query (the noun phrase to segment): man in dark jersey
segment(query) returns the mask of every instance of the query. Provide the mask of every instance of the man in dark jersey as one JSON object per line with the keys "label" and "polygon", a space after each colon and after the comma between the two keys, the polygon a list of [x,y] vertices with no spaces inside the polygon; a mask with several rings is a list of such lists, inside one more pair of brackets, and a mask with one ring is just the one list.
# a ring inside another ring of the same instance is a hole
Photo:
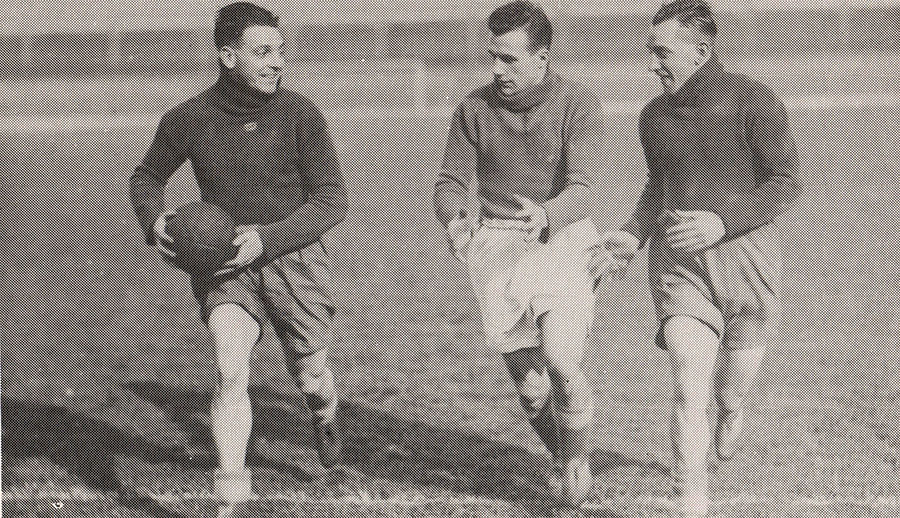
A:
{"label": "man in dark jersey", "polygon": [[345,217],[347,200],[343,180],[323,115],[307,98],[279,86],[284,65],[284,42],[271,11],[242,1],[219,9],[213,33],[221,71],[216,84],[164,114],[150,149],[130,179],[131,200],[148,244],[155,246],[167,260],[175,258],[165,226],[170,213],[164,211],[164,189],[170,177],[186,160],[190,160],[203,200],[222,207],[238,223],[237,254],[221,271],[191,278],[193,288],[214,341],[219,378],[211,406],[211,426],[220,464],[214,478],[215,495],[230,506],[253,498],[250,475],[244,464],[252,422],[251,405],[248,392],[250,354],[266,322],[271,322],[285,350],[289,368],[312,413],[320,459],[326,467],[337,464],[340,450],[335,421],[338,400],[327,358],[334,307],[326,286],[328,279],[327,256],[320,240],[323,234]]}
{"label": "man in dark jersey", "polygon": [[[677,0],[662,6],[655,16],[648,45],[652,58],[651,70],[659,76],[665,93],[652,100],[640,114],[639,129],[650,175],[632,218],[622,229],[633,236],[618,243],[619,257],[630,258],[638,247],[649,241],[649,280],[660,324],[656,343],[669,352],[674,376],[674,396],[671,429],[674,450],[677,505],[684,516],[702,516],[708,513],[708,479],[707,456],[713,445],[720,461],[732,456],[743,423],[742,401],[753,383],[767,344],[774,340],[779,329],[781,260],[779,230],[774,219],[788,208],[802,189],[797,176],[797,154],[784,105],[767,87],[745,76],[724,71],[714,49],[717,27],[709,6],[704,0]],[[714,435],[706,418],[711,395],[715,395],[718,408]]]}

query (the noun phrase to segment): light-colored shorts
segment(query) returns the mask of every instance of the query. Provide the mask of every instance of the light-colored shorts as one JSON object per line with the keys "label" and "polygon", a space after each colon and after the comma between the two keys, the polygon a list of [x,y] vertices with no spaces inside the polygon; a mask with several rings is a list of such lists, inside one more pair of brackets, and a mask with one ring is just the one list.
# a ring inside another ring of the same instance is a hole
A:
{"label": "light-colored shorts", "polygon": [[[661,323],[673,316],[691,316],[703,322],[716,332],[722,341],[722,349],[737,350],[765,346],[777,336],[781,315],[780,292],[782,264],[779,230],[775,223],[769,223],[743,236],[719,244],[697,255],[689,256],[672,251],[660,236],[651,238],[648,261],[649,279],[658,317]],[[659,347],[666,348],[661,327],[655,341]]]}
{"label": "light-colored shorts", "polygon": [[593,290],[593,279],[587,267],[590,256],[588,249],[599,241],[599,234],[591,219],[584,219],[562,228],[546,244],[536,241],[526,242],[526,233],[521,230],[506,228],[503,221],[483,220],[463,254],[474,292],[480,308],[487,340],[503,354],[525,347],[534,347],[538,332],[537,319],[549,310],[563,310],[570,313],[574,325],[582,325],[589,329],[593,320],[595,297]]}
{"label": "light-colored shorts", "polygon": [[206,320],[213,309],[219,305],[231,303],[241,306],[265,329],[265,322],[271,322],[273,328],[284,346],[301,355],[313,353],[327,347],[332,337],[331,325],[335,309],[326,287],[329,280],[327,255],[321,243],[316,242],[299,251],[281,256],[263,267],[247,269],[218,283],[194,279],[193,288]]}

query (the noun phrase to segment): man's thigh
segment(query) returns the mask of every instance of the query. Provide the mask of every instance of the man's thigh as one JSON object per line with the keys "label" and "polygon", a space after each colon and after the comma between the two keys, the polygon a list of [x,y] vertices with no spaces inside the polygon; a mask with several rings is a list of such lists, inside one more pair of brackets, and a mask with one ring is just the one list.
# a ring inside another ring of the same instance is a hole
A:
{"label": "man's thigh", "polygon": [[725,325],[723,315],[707,278],[705,268],[699,257],[679,256],[660,238],[654,237],[649,246],[648,255],[648,277],[655,308],[660,326],[656,338],[656,345],[664,350],[668,348],[665,326],[675,317],[688,317],[703,324],[714,333],[717,339],[723,337]]}
{"label": "man's thigh", "polygon": [[270,320],[283,345],[290,354],[304,356],[315,353],[326,348],[332,340],[332,323],[335,310],[329,293],[324,285],[327,281],[327,272],[322,265],[317,265],[315,257],[311,258],[298,252],[280,257],[261,270],[262,281],[261,296]]}
{"label": "man's thigh", "polygon": [[590,329],[593,323],[595,298],[591,297],[575,297],[566,301],[559,301],[549,309],[541,314],[537,321],[540,332],[542,348],[548,360],[555,368],[574,371],[580,368],[580,364],[583,359],[586,344]]}
{"label": "man's thigh", "polygon": [[782,265],[778,228],[772,223],[704,252],[703,263],[707,269],[711,289],[722,311],[725,327],[723,331],[723,348],[731,350],[740,350],[764,347],[777,338],[782,310],[781,299]]}
{"label": "man's thigh", "polygon": [[507,295],[507,289],[513,274],[514,266],[531,250],[537,248],[538,244],[525,242],[525,233],[519,230],[497,228],[482,226],[475,232],[466,254],[466,266],[473,292],[478,303],[481,319],[487,342],[502,353],[506,353],[525,347],[536,347],[537,328],[533,321],[529,322],[524,316],[528,308],[515,299],[510,299]]}
{"label": "man's thigh", "polygon": [[259,273],[250,271],[246,271],[219,281],[194,281],[192,286],[196,298],[200,306],[204,321],[209,324],[211,313],[221,306],[233,305],[242,309],[255,320],[261,328],[264,324],[267,315],[259,295]]}

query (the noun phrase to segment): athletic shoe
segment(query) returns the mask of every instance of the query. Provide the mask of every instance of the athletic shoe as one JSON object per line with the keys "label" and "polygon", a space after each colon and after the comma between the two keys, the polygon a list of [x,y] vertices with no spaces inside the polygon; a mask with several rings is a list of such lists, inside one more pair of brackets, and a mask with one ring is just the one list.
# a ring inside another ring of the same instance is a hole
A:
{"label": "athletic shoe", "polygon": [[321,464],[327,469],[331,468],[337,465],[341,462],[341,453],[342,447],[339,428],[336,417],[326,422],[315,420],[313,424],[316,446]]}

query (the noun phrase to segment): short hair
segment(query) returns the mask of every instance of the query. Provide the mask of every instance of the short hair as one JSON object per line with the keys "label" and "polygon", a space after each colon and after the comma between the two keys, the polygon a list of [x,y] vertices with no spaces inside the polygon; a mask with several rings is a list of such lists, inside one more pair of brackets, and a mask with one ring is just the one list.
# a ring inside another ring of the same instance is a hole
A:
{"label": "short hair", "polygon": [[552,38],[552,26],[547,16],[541,7],[527,0],[516,0],[499,7],[492,12],[488,19],[488,27],[495,36],[499,36],[523,27],[529,38],[530,51],[534,51],[543,48],[549,49]]}
{"label": "short hair", "polygon": [[269,10],[249,2],[237,2],[225,6],[218,10],[214,27],[214,40],[217,50],[224,46],[233,45],[238,42],[247,28],[253,26],[265,26],[278,27],[278,17]]}
{"label": "short hair", "polygon": [[681,26],[686,27],[693,27],[697,30],[711,39],[715,39],[717,32],[717,26],[710,5],[704,0],[676,0],[662,5],[654,17],[653,22],[654,26],[673,18],[676,18]]}

